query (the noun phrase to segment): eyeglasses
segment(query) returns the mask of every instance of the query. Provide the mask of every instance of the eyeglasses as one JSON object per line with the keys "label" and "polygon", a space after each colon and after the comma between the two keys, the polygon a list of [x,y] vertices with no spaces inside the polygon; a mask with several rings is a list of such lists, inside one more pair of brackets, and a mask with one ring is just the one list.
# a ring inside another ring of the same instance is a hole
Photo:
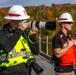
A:
{"label": "eyeglasses", "polygon": [[69,24],[73,24],[73,22],[65,22],[63,23]]}

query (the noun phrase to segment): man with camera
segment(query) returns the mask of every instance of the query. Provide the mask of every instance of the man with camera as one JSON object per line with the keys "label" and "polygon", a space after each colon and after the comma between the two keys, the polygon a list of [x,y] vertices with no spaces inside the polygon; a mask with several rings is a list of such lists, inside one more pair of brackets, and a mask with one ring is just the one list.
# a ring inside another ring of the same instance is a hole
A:
{"label": "man with camera", "polygon": [[[31,16],[27,15],[27,13],[25,9],[20,5],[14,5],[9,9],[8,14],[9,15],[5,16],[5,19],[11,20],[10,21],[9,23],[4,25],[4,26],[0,31],[0,75],[31,75],[30,70],[31,72],[31,70],[30,66],[34,64],[30,64],[34,61],[36,63],[35,59],[33,55],[34,52],[37,55],[39,53],[38,44],[36,39],[36,35],[35,35],[38,31],[38,29],[34,26],[36,25],[33,25],[31,30],[29,31],[27,30],[28,26],[28,20],[30,17]],[[33,47],[33,44],[35,48],[33,49],[31,48],[31,44]]]}

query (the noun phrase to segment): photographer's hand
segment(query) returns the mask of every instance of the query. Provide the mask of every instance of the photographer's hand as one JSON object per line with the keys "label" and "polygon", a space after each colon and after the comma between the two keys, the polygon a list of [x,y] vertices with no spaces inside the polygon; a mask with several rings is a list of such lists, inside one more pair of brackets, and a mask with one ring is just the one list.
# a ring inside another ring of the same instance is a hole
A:
{"label": "photographer's hand", "polygon": [[34,35],[34,34],[38,33],[38,28],[34,25],[32,25],[32,29],[30,31],[30,35]]}
{"label": "photographer's hand", "polygon": [[26,30],[26,29],[28,26],[28,24],[26,20],[22,20],[24,21],[20,21],[18,24],[18,28],[22,30],[22,31]]}

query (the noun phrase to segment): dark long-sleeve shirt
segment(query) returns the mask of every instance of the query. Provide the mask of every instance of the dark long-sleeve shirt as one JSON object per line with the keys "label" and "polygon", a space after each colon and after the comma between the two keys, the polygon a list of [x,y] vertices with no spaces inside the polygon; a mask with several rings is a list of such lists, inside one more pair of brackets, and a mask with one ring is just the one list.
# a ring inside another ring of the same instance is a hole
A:
{"label": "dark long-sleeve shirt", "polygon": [[[8,53],[9,52],[13,49],[19,39],[22,34],[23,36],[23,34],[27,36],[27,32],[26,31],[24,32],[18,28],[14,31],[12,29],[9,24],[5,24],[7,25],[4,25],[3,29],[0,30],[0,49],[1,49]],[[35,42],[36,41],[37,41],[35,37],[36,36],[31,36],[30,39]],[[39,47],[35,48],[38,50],[33,50],[36,51],[38,54],[39,50],[37,49]],[[39,45],[34,45],[37,46]]]}

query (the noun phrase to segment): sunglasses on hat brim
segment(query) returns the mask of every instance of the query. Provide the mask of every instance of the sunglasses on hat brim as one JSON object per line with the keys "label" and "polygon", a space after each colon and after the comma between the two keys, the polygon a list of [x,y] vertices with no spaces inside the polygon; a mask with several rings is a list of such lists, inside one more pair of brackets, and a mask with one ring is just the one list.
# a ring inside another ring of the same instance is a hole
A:
{"label": "sunglasses on hat brim", "polygon": [[[29,19],[24,19],[27,21],[25,22],[30,22]],[[20,20],[23,21],[25,20]]]}

